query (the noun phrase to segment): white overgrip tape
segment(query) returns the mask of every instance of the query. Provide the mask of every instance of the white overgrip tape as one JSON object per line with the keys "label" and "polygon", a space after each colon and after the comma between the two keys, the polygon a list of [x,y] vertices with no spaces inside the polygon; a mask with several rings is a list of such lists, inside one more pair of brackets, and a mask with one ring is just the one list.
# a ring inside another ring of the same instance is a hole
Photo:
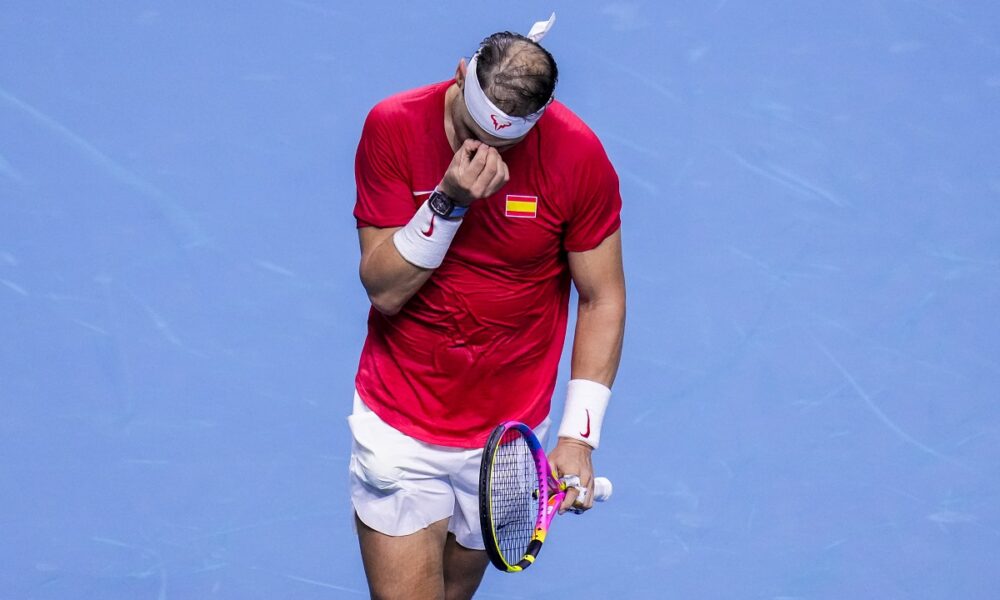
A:
{"label": "white overgrip tape", "polygon": [[433,212],[425,201],[406,225],[395,232],[393,236],[393,242],[397,250],[406,261],[418,267],[434,270],[440,266],[462,222],[462,219],[452,220],[443,218]]}
{"label": "white overgrip tape", "polygon": [[558,436],[583,441],[595,449],[599,447],[603,420],[611,395],[611,391],[608,387],[593,381],[582,379],[570,380],[567,386],[567,395],[562,419],[558,432]]}

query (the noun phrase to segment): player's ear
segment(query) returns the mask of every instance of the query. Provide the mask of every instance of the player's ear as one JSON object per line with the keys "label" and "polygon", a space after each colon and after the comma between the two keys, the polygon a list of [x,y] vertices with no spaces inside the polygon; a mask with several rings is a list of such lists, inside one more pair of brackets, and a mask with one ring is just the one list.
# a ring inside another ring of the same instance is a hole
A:
{"label": "player's ear", "polygon": [[461,58],[456,68],[455,77],[456,81],[460,86],[464,84],[464,79],[466,75],[467,71],[467,67],[466,63],[465,58]]}

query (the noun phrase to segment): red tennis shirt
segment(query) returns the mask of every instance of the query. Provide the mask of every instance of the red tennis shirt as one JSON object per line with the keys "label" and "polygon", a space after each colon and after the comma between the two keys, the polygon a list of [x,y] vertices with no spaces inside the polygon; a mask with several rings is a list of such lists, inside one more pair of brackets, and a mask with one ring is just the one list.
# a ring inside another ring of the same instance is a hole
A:
{"label": "red tennis shirt", "polygon": [[[510,181],[493,196],[473,202],[442,264],[396,316],[385,316],[372,308],[356,380],[357,391],[367,406],[388,424],[414,438],[433,444],[470,448],[482,446],[492,429],[503,420],[518,420],[535,427],[548,415],[566,330],[570,283],[567,253],[591,250],[619,228],[621,201],[616,174],[598,138],[574,113],[555,101],[523,141],[501,154],[509,169]],[[365,121],[356,157],[357,198],[354,213],[359,227],[404,227],[442,178],[454,155],[444,131],[444,102],[450,80],[395,95],[375,105]]]}

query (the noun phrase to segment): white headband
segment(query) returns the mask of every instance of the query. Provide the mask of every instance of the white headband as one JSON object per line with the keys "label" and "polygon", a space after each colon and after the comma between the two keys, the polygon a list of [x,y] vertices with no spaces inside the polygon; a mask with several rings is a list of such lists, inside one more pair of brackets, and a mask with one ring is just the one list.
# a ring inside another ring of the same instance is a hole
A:
{"label": "white headband", "polygon": [[[479,126],[493,136],[504,139],[515,139],[526,135],[544,113],[548,103],[537,111],[524,117],[510,116],[496,106],[481,88],[476,69],[478,56],[478,52],[472,58],[468,66],[465,82],[464,99],[470,114]],[[555,21],[555,13],[546,21],[535,22],[527,37],[537,43],[548,33]]]}

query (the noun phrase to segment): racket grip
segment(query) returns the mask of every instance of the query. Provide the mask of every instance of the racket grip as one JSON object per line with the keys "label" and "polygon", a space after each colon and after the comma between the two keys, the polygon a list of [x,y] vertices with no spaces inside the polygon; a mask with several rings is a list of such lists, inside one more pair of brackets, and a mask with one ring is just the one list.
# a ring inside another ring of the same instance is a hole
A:
{"label": "racket grip", "polygon": [[594,500],[602,502],[608,500],[611,496],[613,492],[613,486],[610,480],[604,477],[594,477]]}

